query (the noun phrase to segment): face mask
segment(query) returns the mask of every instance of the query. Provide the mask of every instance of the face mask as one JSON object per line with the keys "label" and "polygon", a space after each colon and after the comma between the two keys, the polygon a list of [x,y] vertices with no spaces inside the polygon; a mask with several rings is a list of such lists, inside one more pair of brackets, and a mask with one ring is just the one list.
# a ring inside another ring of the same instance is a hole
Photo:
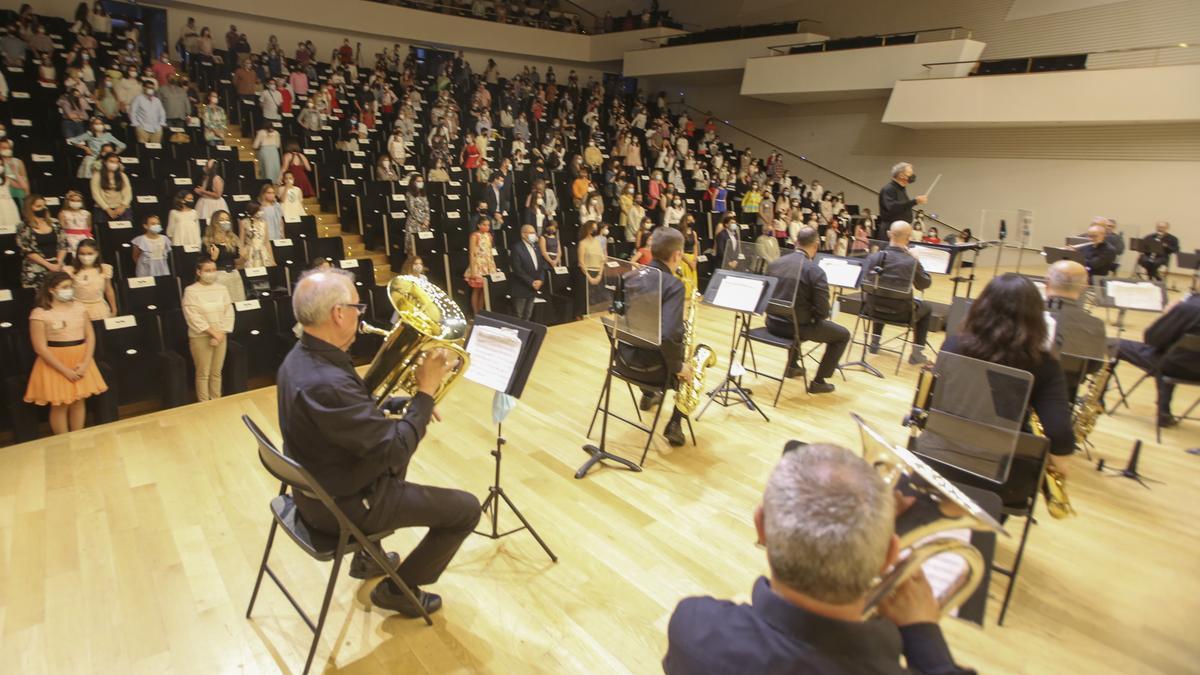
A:
{"label": "face mask", "polygon": [[55,290],[54,294],[57,299],[62,302],[71,302],[74,298],[74,290],[71,288],[67,288],[63,289]]}
{"label": "face mask", "polygon": [[162,226],[159,224],[154,224],[149,227],[149,231],[155,234],[160,234],[162,231]]}
{"label": "face mask", "polygon": [[12,157],[13,153],[12,149],[4,149],[0,151],[0,157],[6,157],[4,158]]}
{"label": "face mask", "polygon": [[104,130],[104,126],[93,126],[92,129],[93,134],[98,136],[98,135],[102,134]]}
{"label": "face mask", "polygon": [[41,208],[33,209],[32,211],[33,215],[40,217],[44,217],[47,213],[47,208],[43,207]]}
{"label": "face mask", "polygon": [[418,189],[424,188],[423,187],[424,183],[421,181],[416,181],[415,183],[414,181],[414,186]]}
{"label": "face mask", "polygon": [[908,176],[907,177],[907,184],[911,184],[915,183],[917,178],[915,173]]}
{"label": "face mask", "polygon": [[80,209],[84,206],[82,201],[73,200],[68,202],[68,207],[72,209]]}
{"label": "face mask", "polygon": [[86,266],[89,266],[95,263],[97,256],[94,254],[80,254],[78,257],[80,263]]}
{"label": "face mask", "polygon": [[217,277],[217,271],[206,271],[199,274],[200,281],[205,284],[211,284],[215,282]]}
{"label": "face mask", "polygon": [[227,221],[223,220],[224,221],[219,221],[218,225],[222,231],[229,231],[232,229],[232,225],[231,221]]}
{"label": "face mask", "polygon": [[185,199],[183,203],[185,207],[190,207],[194,205],[194,200],[192,199]]}
{"label": "face mask", "polygon": [[119,170],[121,165],[118,163],[109,163],[105,165],[109,171],[115,172]]}

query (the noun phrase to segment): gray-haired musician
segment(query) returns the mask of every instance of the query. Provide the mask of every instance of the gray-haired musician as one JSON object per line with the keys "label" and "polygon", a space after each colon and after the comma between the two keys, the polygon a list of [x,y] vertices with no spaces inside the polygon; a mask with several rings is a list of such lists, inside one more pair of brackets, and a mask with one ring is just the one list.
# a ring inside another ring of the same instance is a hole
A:
{"label": "gray-haired musician", "polygon": [[1169,233],[1170,224],[1165,221],[1159,221],[1155,226],[1155,232],[1143,238],[1143,242],[1148,244],[1153,243],[1161,247],[1161,252],[1148,252],[1143,247],[1143,252],[1139,257],[1137,264],[1145,270],[1150,278],[1156,280],[1162,280],[1159,269],[1168,263],[1170,256],[1180,251],[1180,243],[1177,237]]}
{"label": "gray-haired musician", "polygon": [[[738,604],[709,597],[691,597],[678,603],[668,626],[668,650],[662,665],[668,675],[743,673],[917,673],[947,675],[973,672],[956,666],[937,623],[941,614],[929,584],[919,573],[906,580],[879,608],[884,618],[862,620],[867,595],[877,578],[890,568],[900,554],[895,528],[896,499],[892,490],[866,461],[843,448],[831,445],[791,445],[772,472],[755,519],[759,544],[766,548],[771,578],[760,577],[754,586],[751,604]],[[908,669],[899,664],[903,654]]]}
{"label": "gray-haired musician", "polygon": [[[343,270],[328,269],[308,271],[298,282],[292,297],[294,313],[304,332],[277,372],[278,419],[286,453],[309,472],[353,522],[368,534],[406,527],[429,527],[427,533],[401,564],[395,552],[387,555],[428,613],[441,608],[441,598],[418,587],[435,582],[479,521],[481,504],[470,492],[419,485],[406,479],[407,469],[434,411],[433,395],[451,367],[444,350],[431,351],[414,372],[418,386],[402,420],[387,417],[354,369],[348,350],[353,343],[365,305],[359,304],[353,276]],[[293,496],[302,519],[312,528],[331,534],[338,533],[338,522],[320,501],[297,491]],[[389,578],[376,586],[370,595],[373,605],[416,618],[421,613]],[[369,556],[358,553],[351,563],[350,576],[363,579],[385,574]]]}

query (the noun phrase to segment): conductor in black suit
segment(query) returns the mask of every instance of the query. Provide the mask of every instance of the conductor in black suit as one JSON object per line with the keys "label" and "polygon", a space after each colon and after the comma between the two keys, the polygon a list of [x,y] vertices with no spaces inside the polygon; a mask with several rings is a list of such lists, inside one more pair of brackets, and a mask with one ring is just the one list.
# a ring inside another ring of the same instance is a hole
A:
{"label": "conductor in black suit", "polygon": [[832,377],[850,339],[850,333],[846,328],[830,320],[831,312],[830,295],[825,271],[813,261],[819,246],[819,235],[816,229],[805,226],[797,233],[795,243],[796,251],[772,261],[767,269],[767,274],[780,280],[776,287],[775,294],[777,298],[793,299],[794,324],[790,318],[769,314],[766,320],[768,332],[781,337],[794,337],[797,341],[789,350],[789,364],[786,375],[792,377],[799,375],[802,369],[799,363],[800,343],[807,341],[825,343],[825,349],[816,376],[809,384],[808,391],[815,394],[832,392],[836,387],[826,379]]}
{"label": "conductor in black suit", "polygon": [[541,259],[536,249],[537,235],[533,225],[527,224],[521,227],[520,241],[514,243],[510,250],[510,269],[512,276],[509,290],[517,317],[523,320],[531,319],[536,298],[544,285],[547,271],[545,262]]}
{"label": "conductor in black suit", "polygon": [[[673,273],[683,261],[683,234],[671,227],[661,227],[652,234],[650,244],[653,259],[648,267],[659,271],[660,275],[644,276],[635,272],[626,275],[625,289],[628,297],[649,293],[657,293],[661,287],[660,344],[656,347],[622,341],[618,347],[617,369],[624,374],[644,382],[663,382],[667,388],[676,389],[678,380],[688,380],[692,374],[690,365],[686,361],[684,337],[685,286]],[[676,408],[663,432],[671,446],[681,446],[686,442],[680,426],[684,414]],[[652,389],[644,388],[640,408],[647,411],[662,402],[661,394]]]}
{"label": "conductor in black suit", "polygon": [[[889,230],[890,245],[868,256],[864,263],[864,286],[877,286],[878,292],[870,294],[864,293],[864,300],[867,304],[867,314],[872,318],[902,323],[914,320],[914,346],[909,359],[909,364],[920,365],[927,360],[923,352],[929,330],[932,308],[929,304],[908,297],[888,297],[888,290],[898,291],[907,287],[911,290],[924,290],[932,286],[932,280],[919,261],[907,250],[913,229],[908,222],[893,222]],[[871,353],[879,352],[883,321],[875,321],[872,326]]]}
{"label": "conductor in black suit", "polygon": [[879,191],[879,213],[876,236],[879,240],[885,238],[892,223],[898,221],[910,223],[914,220],[913,206],[927,203],[927,195],[919,195],[913,199],[909,197],[906,188],[917,180],[912,164],[901,161],[892,167],[892,179]]}

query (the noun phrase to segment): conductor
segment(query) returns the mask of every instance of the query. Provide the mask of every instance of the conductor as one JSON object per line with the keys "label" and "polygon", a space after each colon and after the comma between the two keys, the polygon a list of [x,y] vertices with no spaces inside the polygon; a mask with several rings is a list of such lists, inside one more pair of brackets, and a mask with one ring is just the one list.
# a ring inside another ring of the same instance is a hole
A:
{"label": "conductor", "polygon": [[[656,347],[635,345],[625,341],[619,342],[616,367],[623,374],[643,382],[663,382],[666,388],[676,389],[678,380],[685,380],[691,377],[691,366],[685,363],[684,320],[685,289],[683,282],[674,276],[674,270],[683,262],[683,234],[674,228],[662,227],[655,230],[650,239],[650,246],[653,259],[649,267],[659,271],[661,279],[660,345]],[[671,446],[681,446],[686,442],[680,425],[684,414],[675,408],[663,432]],[[662,402],[662,395],[652,389],[644,388],[639,408],[646,412]],[[640,291],[657,292],[658,278],[654,279],[655,289],[640,289],[639,284],[650,283],[647,277],[633,275],[626,284],[626,291],[632,295]]]}
{"label": "conductor", "polygon": [[906,188],[917,180],[912,164],[905,162],[900,162],[893,166],[891,173],[892,179],[879,191],[879,216],[877,222],[876,238],[881,240],[886,238],[890,225],[897,221],[914,222],[913,206],[927,203],[927,195],[919,195],[913,199],[909,197]]}
{"label": "conductor", "polygon": [[[353,276],[339,268],[309,271],[298,282],[292,298],[294,313],[304,332],[279,369],[277,377],[278,416],[286,454],[303,466],[332,496],[349,519],[369,534],[407,527],[428,527],[427,533],[401,564],[396,553],[388,553],[388,559],[428,613],[441,608],[441,598],[418,587],[436,582],[480,517],[480,503],[470,492],[419,485],[406,479],[407,469],[434,411],[433,394],[453,365],[444,349],[430,351],[415,372],[418,390],[409,401],[402,420],[390,418],[380,408],[355,370],[348,350],[353,343],[365,305],[359,304]],[[336,518],[316,499],[297,491],[293,496],[301,519],[313,529],[335,535],[339,529]],[[372,604],[414,618],[422,614],[389,578],[371,591]],[[348,573],[362,580],[385,573],[369,556],[357,552]],[[401,401],[393,399],[385,407],[398,411]]]}
{"label": "conductor", "polygon": [[815,228],[804,226],[796,234],[795,251],[770,263],[767,274],[780,280],[775,291],[778,297],[794,298],[794,320],[769,314],[766,320],[767,331],[777,336],[795,338],[796,342],[789,349],[789,364],[786,375],[792,377],[801,373],[801,367],[798,363],[800,343],[807,341],[826,344],[816,377],[809,384],[808,391],[815,394],[833,392],[836,386],[826,380],[832,377],[850,339],[849,330],[830,320],[831,312],[830,297],[826,273],[820,266],[812,262],[819,248],[819,235]]}

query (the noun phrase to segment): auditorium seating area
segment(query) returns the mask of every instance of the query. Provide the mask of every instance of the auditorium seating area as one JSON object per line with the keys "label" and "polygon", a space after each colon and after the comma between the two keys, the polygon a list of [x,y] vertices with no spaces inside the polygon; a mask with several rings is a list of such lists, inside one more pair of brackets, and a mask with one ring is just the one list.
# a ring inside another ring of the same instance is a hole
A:
{"label": "auditorium seating area", "polygon": [[[180,298],[192,280],[199,247],[173,247],[168,277],[135,277],[130,243],[149,214],[165,219],[175,193],[199,183],[206,160],[217,159],[235,221],[268,181],[257,176],[247,141],[267,124],[278,128],[284,144],[296,139],[312,165],[317,197],[308,201],[310,215],[285,223],[284,237],[270,242],[277,266],[239,269],[247,300],[236,304],[236,323],[224,372],[225,393],[271,383],[276,367],[295,340],[289,292],[299,275],[318,257],[354,272],[370,318],[385,325],[393,314],[384,285],[410,253],[422,256],[428,277],[468,308],[471,288],[465,282],[473,208],[487,188],[459,164],[464,141],[452,141],[448,181],[427,180],[431,229],[415,239],[416,251],[405,251],[405,192],[409,175],[429,173],[436,153],[427,141],[432,110],[439,107],[470,131],[483,113],[474,94],[478,81],[452,53],[414,49],[407,63],[413,73],[351,69],[336,89],[336,104],[319,130],[305,129],[296,119],[307,97],[296,95],[295,110],[270,123],[264,120],[257,95],[238,95],[228,68],[238,59],[219,50],[214,61],[187,54],[186,70],[198,92],[217,92],[230,120],[228,142],[210,146],[197,117],[167,131],[161,144],[139,144],[124,123],[110,123],[111,132],[129,144],[121,159],[135,195],[132,220],[95,227],[103,259],[112,264],[120,317],[95,322],[98,361],[111,390],[89,402],[92,423],[193,401],[190,358]],[[494,170],[513,159],[503,220],[494,231],[497,270],[508,270],[508,251],[529,214],[524,206],[536,178],[543,177],[558,196],[563,260],[551,276],[544,302],[537,303],[534,319],[547,325],[576,320],[586,304],[574,282],[574,249],[580,214],[571,203],[577,171],[568,160],[586,149],[589,108],[598,113],[595,140],[606,168],[592,179],[604,202],[603,222],[610,225],[607,254],[627,259],[635,255],[634,242],[625,240],[616,191],[628,181],[640,198],[658,204],[646,213],[658,223],[670,194],[677,190],[695,220],[701,248],[697,268],[702,284],[712,272],[711,252],[723,210],[734,211],[754,185],[803,201],[806,215],[821,222],[822,230],[847,227],[855,206],[827,221],[807,185],[785,173],[780,155],[764,163],[719,140],[714,120],[696,121],[667,108],[661,96],[652,100],[570,82],[554,84],[549,73],[539,86],[520,73],[488,85],[491,119],[498,119],[502,106],[529,115],[530,140],[520,144],[510,126],[491,129],[487,161]],[[12,95],[2,117],[18,157],[28,166],[31,193],[43,195],[55,215],[67,190],[78,190],[92,209],[88,179],[75,177],[82,153],[64,142],[58,115],[46,115],[62,92],[62,84],[40,81],[32,56],[23,67],[9,65],[4,72]],[[27,332],[34,290],[20,287],[21,254],[13,231],[0,234],[0,362],[5,385],[3,428],[16,442],[36,437],[45,411],[22,401],[25,379],[35,358]],[[400,181],[374,180],[373,167],[386,150],[391,124],[406,99],[416,108],[417,120]],[[401,97],[349,151],[347,116],[375,109],[370,87],[392,89]],[[662,143],[662,153],[647,151],[638,167],[609,155],[619,137]],[[66,72],[63,56],[75,37],[61,17],[38,17],[55,42],[56,72]],[[488,308],[511,312],[506,279],[498,274],[485,283]],[[365,363],[377,349],[379,337],[363,335],[353,349],[358,363]],[[113,40],[103,36],[95,60],[104,67],[119,58]],[[339,69],[328,63],[314,63],[312,86],[327,85]],[[742,237],[749,248],[760,231],[752,213],[743,218]],[[720,205],[707,191],[712,187],[723,191]],[[412,96],[405,96],[405,78],[412,76]],[[651,187],[654,170],[662,174],[663,182]]]}

